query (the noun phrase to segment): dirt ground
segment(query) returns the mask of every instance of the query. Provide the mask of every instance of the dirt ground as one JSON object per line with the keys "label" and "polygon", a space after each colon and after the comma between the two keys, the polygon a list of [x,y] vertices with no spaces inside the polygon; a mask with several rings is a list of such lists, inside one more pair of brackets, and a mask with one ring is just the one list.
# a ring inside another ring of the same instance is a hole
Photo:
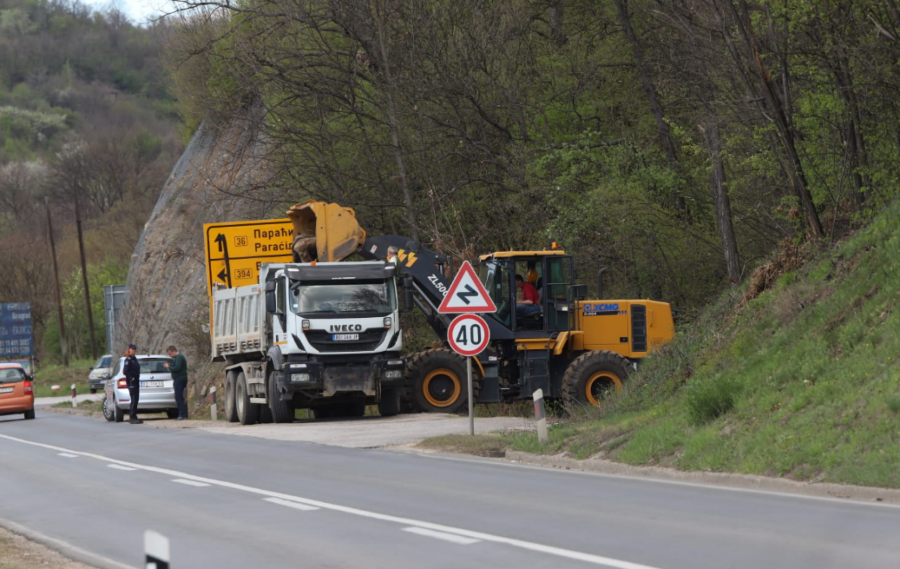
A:
{"label": "dirt ground", "polygon": [[40,568],[67,569],[93,569],[89,566],[70,560],[53,550],[2,528],[0,528],[0,569],[36,569]]}

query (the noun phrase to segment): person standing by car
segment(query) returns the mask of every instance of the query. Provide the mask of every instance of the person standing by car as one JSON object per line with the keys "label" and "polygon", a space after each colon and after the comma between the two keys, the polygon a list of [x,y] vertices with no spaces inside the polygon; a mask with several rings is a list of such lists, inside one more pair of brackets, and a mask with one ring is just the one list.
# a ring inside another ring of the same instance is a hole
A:
{"label": "person standing by car", "polygon": [[126,380],[130,397],[130,424],[141,424],[144,422],[138,418],[137,414],[140,392],[140,364],[136,357],[137,346],[130,343],[125,353],[125,359],[123,367],[123,374]]}
{"label": "person standing by car", "polygon": [[167,348],[167,353],[170,358],[173,358],[173,362],[164,364],[170,372],[172,376],[176,402],[178,409],[178,416],[176,420],[183,420],[187,419],[187,409],[185,395],[188,376],[187,375],[187,364],[185,356],[179,353],[176,346],[172,345]]}

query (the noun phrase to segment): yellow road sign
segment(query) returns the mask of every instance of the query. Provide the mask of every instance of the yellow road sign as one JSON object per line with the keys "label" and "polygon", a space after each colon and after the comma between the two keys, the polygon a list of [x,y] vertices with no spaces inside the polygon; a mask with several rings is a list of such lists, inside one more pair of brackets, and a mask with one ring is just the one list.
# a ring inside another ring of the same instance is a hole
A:
{"label": "yellow road sign", "polygon": [[252,284],[258,281],[259,267],[261,263],[291,262],[292,258],[291,248],[293,237],[291,220],[287,219],[204,224],[208,292],[211,296],[214,283],[227,288]]}

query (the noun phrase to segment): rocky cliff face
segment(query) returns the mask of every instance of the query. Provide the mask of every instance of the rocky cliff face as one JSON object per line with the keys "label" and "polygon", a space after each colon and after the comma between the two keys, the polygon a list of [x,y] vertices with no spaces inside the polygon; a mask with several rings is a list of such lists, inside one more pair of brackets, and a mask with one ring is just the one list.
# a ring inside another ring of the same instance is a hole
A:
{"label": "rocky cliff face", "polygon": [[116,351],[123,351],[127,343],[136,343],[140,353],[163,353],[167,345],[174,344],[186,355],[191,371],[190,391],[196,408],[208,388],[209,378],[218,379],[218,366],[209,366],[208,306],[203,231],[203,223],[279,217],[284,213],[271,205],[244,197],[247,189],[258,187],[265,179],[263,161],[264,144],[260,141],[257,117],[250,113],[223,126],[213,127],[211,121],[203,122],[174,168],[146,225],[132,257],[127,283],[131,287],[125,317],[115,341]]}

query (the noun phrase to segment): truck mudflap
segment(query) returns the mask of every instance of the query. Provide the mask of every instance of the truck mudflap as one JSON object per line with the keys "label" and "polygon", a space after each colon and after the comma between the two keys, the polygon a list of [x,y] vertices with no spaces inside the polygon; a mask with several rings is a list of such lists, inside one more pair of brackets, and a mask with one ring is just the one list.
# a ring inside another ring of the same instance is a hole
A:
{"label": "truck mudflap", "polygon": [[389,360],[380,360],[366,364],[353,365],[341,364],[329,364],[317,361],[297,362],[289,362],[285,365],[282,380],[284,394],[315,391],[319,397],[331,397],[337,394],[355,392],[362,393],[369,397],[378,397],[382,387],[398,386],[403,383],[403,371],[405,367],[405,360],[400,358]]}

